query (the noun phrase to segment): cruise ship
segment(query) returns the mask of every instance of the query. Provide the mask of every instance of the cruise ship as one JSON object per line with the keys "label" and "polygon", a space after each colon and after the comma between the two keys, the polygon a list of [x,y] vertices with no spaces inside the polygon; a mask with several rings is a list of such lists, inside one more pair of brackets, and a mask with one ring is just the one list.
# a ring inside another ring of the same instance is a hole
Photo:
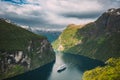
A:
{"label": "cruise ship", "polygon": [[62,65],[57,68],[57,72],[60,72],[66,69],[66,65],[64,64]]}

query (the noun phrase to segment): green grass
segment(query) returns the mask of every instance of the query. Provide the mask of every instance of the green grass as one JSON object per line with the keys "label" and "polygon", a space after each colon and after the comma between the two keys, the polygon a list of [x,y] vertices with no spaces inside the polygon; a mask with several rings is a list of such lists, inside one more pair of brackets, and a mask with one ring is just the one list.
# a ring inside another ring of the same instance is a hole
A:
{"label": "green grass", "polygon": [[120,58],[111,58],[107,61],[106,62],[107,65],[103,67],[98,67],[92,70],[86,71],[83,76],[83,80],[120,80]]}
{"label": "green grass", "polygon": [[5,22],[4,20],[0,20],[0,50],[7,51],[20,50],[24,50],[26,46],[27,44],[28,46],[28,42],[32,39],[32,40],[36,39],[40,39],[45,38],[45,37],[37,35],[31,32],[20,27],[10,23]]}

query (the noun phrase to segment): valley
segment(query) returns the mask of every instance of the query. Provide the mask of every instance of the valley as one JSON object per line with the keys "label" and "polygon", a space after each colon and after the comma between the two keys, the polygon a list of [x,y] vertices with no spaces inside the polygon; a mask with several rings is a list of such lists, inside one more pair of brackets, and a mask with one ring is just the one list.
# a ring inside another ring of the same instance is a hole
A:
{"label": "valley", "polygon": [[[7,22],[3,19],[0,19],[0,51],[0,80],[4,79],[7,80],[119,80],[120,78],[120,24],[120,14],[117,14],[120,12],[120,8],[116,9],[112,8],[102,14],[96,21],[92,22],[83,25],[69,24],[64,31],[43,31],[39,30],[33,31],[29,31],[13,24]],[[65,64],[66,65],[64,70],[60,72],[57,72],[57,70],[60,66]]]}

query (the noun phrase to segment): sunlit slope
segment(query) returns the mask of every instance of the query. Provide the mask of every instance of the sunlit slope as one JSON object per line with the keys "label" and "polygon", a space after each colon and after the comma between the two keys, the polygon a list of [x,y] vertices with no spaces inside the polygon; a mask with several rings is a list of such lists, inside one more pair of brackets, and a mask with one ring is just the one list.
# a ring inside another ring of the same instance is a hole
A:
{"label": "sunlit slope", "polygon": [[120,80],[120,58],[115,58],[117,59],[113,58],[111,58],[107,61],[106,62],[107,65],[103,67],[98,67],[96,68],[85,72],[83,76],[83,80]]}
{"label": "sunlit slope", "polygon": [[[105,61],[111,57],[120,57],[120,15],[117,14],[118,11],[120,11],[120,9],[115,9],[113,10],[111,9],[104,13],[94,22],[92,22],[82,26],[79,28],[76,27],[76,25],[72,25],[72,27],[71,28],[67,27],[60,36],[54,43],[53,45],[56,50],[62,51],[64,52],[77,54],[86,56],[91,58],[98,59],[104,61]],[[61,48],[62,46],[62,50]]]}
{"label": "sunlit slope", "polygon": [[[53,44],[54,49],[57,50],[63,51],[64,49],[64,51],[76,45],[77,44],[79,44],[80,36],[79,38],[77,34],[78,30],[79,29],[83,26],[79,25],[69,24],[71,25],[68,25],[66,29],[63,31],[59,37]],[[75,43],[76,43],[76,44],[75,45]]]}

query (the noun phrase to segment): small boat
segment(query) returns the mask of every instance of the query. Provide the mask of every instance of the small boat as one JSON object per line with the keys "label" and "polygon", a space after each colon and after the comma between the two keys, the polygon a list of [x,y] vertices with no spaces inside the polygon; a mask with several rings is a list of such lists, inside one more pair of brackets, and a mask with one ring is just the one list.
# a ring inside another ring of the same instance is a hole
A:
{"label": "small boat", "polygon": [[64,64],[62,65],[57,68],[57,72],[60,72],[66,69],[66,65]]}

